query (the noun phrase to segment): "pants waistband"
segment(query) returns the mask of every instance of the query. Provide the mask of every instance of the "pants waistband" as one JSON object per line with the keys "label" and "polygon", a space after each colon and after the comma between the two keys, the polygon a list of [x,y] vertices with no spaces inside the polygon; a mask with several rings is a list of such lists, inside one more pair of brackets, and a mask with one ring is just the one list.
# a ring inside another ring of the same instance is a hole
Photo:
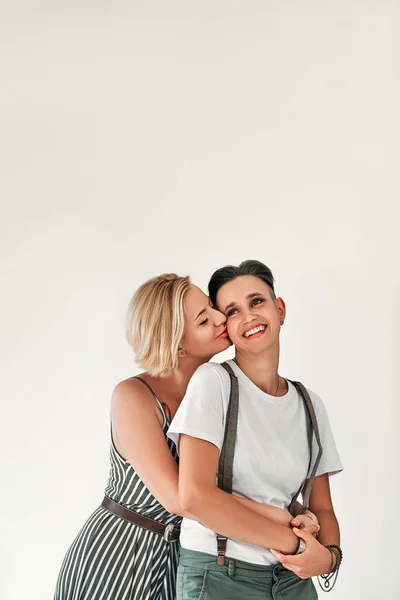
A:
{"label": "pants waistband", "polygon": [[181,548],[180,551],[179,564],[185,567],[194,567],[208,571],[212,571],[226,573],[230,575],[236,575],[241,577],[265,580],[275,578],[279,575],[280,579],[285,578],[289,579],[295,576],[293,572],[287,570],[279,563],[275,565],[262,565],[250,563],[241,560],[225,557],[225,565],[220,567],[217,563],[217,556],[212,555],[192,550]]}

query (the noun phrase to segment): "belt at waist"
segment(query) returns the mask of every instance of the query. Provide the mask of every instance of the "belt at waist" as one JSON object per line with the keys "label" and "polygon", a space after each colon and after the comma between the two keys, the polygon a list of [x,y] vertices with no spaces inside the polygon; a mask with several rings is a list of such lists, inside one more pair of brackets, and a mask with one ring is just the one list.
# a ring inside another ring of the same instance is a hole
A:
{"label": "belt at waist", "polygon": [[165,524],[157,521],[145,516],[141,515],[134,511],[125,507],[105,496],[102,502],[103,507],[110,512],[125,520],[135,524],[142,528],[153,532],[161,536],[168,542],[176,542],[179,538],[180,528],[175,526],[172,524]]}

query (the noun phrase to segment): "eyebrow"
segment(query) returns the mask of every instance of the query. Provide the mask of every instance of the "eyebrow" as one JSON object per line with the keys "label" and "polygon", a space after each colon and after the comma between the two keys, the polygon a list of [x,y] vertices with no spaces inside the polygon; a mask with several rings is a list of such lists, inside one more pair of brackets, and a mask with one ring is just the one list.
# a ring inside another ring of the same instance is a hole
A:
{"label": "eyebrow", "polygon": [[[252,293],[246,296],[246,299],[250,299],[259,296],[264,296],[264,294],[258,293],[254,292],[256,293]],[[225,307],[225,311],[232,307],[236,305],[236,302],[233,301]]]}
{"label": "eyebrow", "polygon": [[207,309],[205,308],[201,310],[197,316],[195,320],[196,322],[197,320],[202,314],[206,312]]}

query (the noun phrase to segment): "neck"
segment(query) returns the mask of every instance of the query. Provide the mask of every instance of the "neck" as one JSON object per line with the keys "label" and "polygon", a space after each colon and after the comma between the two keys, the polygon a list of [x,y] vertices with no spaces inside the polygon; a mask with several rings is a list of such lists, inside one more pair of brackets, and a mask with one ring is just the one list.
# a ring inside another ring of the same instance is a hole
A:
{"label": "neck", "polygon": [[146,379],[147,379],[157,395],[161,398],[170,399],[177,403],[181,402],[186,392],[189,381],[196,369],[207,361],[199,359],[192,359],[188,357],[180,360],[178,368],[169,376],[161,378],[156,378],[146,374]]}
{"label": "neck", "polygon": [[[278,343],[261,354],[245,353],[240,352],[240,350],[236,350],[235,359],[239,367],[252,382],[264,392],[271,395],[276,395],[279,378],[278,372],[279,360],[279,340]],[[278,397],[282,395],[287,391],[286,381],[285,384],[279,383]]]}

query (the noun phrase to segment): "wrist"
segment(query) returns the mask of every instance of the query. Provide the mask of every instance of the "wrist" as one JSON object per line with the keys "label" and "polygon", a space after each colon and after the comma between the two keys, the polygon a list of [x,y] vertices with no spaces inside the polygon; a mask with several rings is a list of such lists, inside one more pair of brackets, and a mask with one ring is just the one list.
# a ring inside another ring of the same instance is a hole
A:
{"label": "wrist", "polygon": [[336,562],[336,558],[334,554],[330,549],[325,546],[323,546],[324,550],[324,558],[323,573],[329,574],[331,571],[335,566]]}
{"label": "wrist", "polygon": [[293,518],[293,516],[287,511],[283,510],[281,514],[280,515],[280,524],[288,528],[292,527],[291,526],[291,522]]}
{"label": "wrist", "polygon": [[332,556],[332,565],[331,572],[334,572],[339,570],[342,561],[343,555],[343,554],[341,549],[339,545],[333,544],[331,545],[327,545],[326,548],[331,552]]}

